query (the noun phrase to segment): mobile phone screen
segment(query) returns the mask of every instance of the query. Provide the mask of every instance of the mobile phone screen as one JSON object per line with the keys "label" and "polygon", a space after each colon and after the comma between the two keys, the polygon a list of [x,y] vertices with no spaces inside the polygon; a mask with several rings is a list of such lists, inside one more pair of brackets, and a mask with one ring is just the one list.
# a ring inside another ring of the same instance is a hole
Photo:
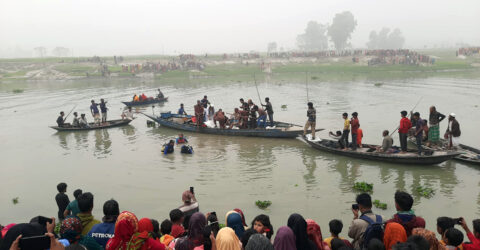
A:
{"label": "mobile phone screen", "polygon": [[44,235],[39,235],[41,236],[22,237],[19,242],[19,245],[21,249],[25,249],[40,250],[49,249],[50,247],[50,239],[48,236]]}

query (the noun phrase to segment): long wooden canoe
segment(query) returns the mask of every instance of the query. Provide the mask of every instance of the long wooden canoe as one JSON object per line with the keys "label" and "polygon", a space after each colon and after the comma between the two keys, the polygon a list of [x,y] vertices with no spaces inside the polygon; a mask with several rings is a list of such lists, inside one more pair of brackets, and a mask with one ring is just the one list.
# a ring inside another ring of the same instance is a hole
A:
{"label": "long wooden canoe", "polygon": [[[461,143],[456,151],[461,155],[456,156],[454,159],[455,160],[469,163],[471,164],[480,165],[480,149],[475,148],[462,144]],[[439,149],[441,150],[445,150],[447,144],[447,140],[443,139],[440,139],[440,145]],[[416,146],[416,142],[414,137],[409,137],[409,142]],[[439,150],[436,148],[432,147],[428,147],[425,145],[423,145],[423,148],[430,150]]]}
{"label": "long wooden canoe", "polygon": [[397,153],[387,153],[377,152],[375,149],[378,145],[362,144],[363,148],[357,148],[357,151],[348,150],[344,151],[338,146],[338,142],[333,140],[323,139],[317,141],[313,141],[306,138],[302,138],[305,142],[314,148],[323,151],[331,153],[356,158],[379,161],[391,163],[402,164],[425,165],[438,164],[453,158],[459,155],[459,153],[448,151],[426,151],[425,154],[419,155],[415,152],[408,152],[403,154]]}
{"label": "long wooden canoe", "polygon": [[133,102],[134,101],[126,102],[121,102],[127,106],[139,106],[148,105],[152,104],[165,102],[168,101],[168,97],[164,97],[166,98],[159,98],[149,99],[145,101],[141,101]]}
{"label": "long wooden canoe", "polygon": [[[163,126],[179,130],[200,133],[233,136],[258,137],[277,138],[295,138],[299,135],[303,134],[303,127],[292,124],[280,122],[275,122],[275,128],[267,129],[260,128],[254,129],[227,129],[203,127],[198,127],[190,121],[191,116],[182,116],[173,114],[167,115],[170,113],[162,113],[161,116],[156,117],[145,114],[144,115]],[[324,129],[316,129],[316,131],[320,131]]]}
{"label": "long wooden canoe", "polygon": [[56,126],[49,126],[52,128],[58,131],[85,131],[90,130],[103,129],[115,127],[122,126],[129,124],[132,120],[126,119],[121,119],[119,120],[114,120],[108,121],[104,124],[101,123],[100,125],[93,123],[89,123],[89,127],[74,127],[68,124],[67,125],[62,127]]}

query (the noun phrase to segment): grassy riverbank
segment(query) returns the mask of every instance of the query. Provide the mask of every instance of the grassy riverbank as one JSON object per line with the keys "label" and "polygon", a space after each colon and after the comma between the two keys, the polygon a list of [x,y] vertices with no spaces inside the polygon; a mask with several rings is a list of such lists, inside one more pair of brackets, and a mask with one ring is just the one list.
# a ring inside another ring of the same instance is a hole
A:
{"label": "grassy riverbank", "polygon": [[[455,50],[427,50],[420,53],[436,57],[436,62],[432,65],[427,64],[417,65],[381,65],[367,66],[368,57],[360,57],[360,63],[353,63],[350,57],[328,58],[299,58],[281,59],[269,58],[264,55],[260,58],[244,60],[237,58],[229,58],[224,60],[220,55],[198,56],[197,60],[206,64],[204,71],[190,70],[177,70],[164,73],[144,73],[134,74],[127,72],[122,72],[121,64],[141,64],[147,62],[160,62],[164,63],[174,60],[178,60],[178,57],[159,56],[155,55],[137,56],[125,56],[123,62],[114,65],[113,57],[102,57],[103,62],[107,65],[110,75],[104,78],[127,78],[149,80],[174,83],[179,82],[236,82],[253,81],[253,75],[273,82],[294,81],[347,81],[362,79],[377,80],[396,79],[416,77],[447,76],[456,77],[456,76],[476,78],[480,77],[480,57],[455,57]],[[0,81],[37,80],[63,80],[89,78],[103,78],[101,71],[102,67],[100,63],[88,60],[92,58],[34,58],[0,59]],[[262,71],[259,66],[262,62],[269,63],[271,67],[269,73]]]}

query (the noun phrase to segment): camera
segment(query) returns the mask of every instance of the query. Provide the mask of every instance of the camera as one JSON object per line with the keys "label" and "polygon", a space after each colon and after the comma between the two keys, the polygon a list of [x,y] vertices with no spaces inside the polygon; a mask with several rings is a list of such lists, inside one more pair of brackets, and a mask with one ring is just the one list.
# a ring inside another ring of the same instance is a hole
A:
{"label": "camera", "polygon": [[359,205],[357,204],[352,204],[352,209],[355,210],[359,210]]}

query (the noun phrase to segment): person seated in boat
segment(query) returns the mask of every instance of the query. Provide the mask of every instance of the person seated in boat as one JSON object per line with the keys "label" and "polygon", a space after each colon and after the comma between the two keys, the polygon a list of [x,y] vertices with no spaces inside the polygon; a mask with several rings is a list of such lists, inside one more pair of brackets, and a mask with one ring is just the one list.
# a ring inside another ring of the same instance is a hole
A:
{"label": "person seated in boat", "polygon": [[257,127],[260,128],[264,128],[266,127],[267,119],[267,113],[263,108],[259,107],[257,110],[258,116],[257,123]]}
{"label": "person seated in boat", "polygon": [[389,131],[388,130],[384,130],[383,133],[383,139],[382,146],[377,148],[377,152],[390,153],[392,153],[393,149],[392,150],[393,142],[393,138],[389,135]]}
{"label": "person seated in boat", "polygon": [[334,139],[339,140],[341,138],[342,134],[342,132],[340,131],[336,131],[336,133],[334,133],[331,131],[330,130],[329,135],[330,137]]}
{"label": "person seated in boat", "polygon": [[164,145],[163,149],[163,153],[164,155],[169,154],[174,152],[174,150],[175,142],[172,140],[170,140],[169,143]]}
{"label": "person seated in boat", "polygon": [[73,113],[73,117],[74,115],[72,123],[72,127],[77,127],[81,126],[79,124],[79,119],[78,114],[79,113],[75,112]]}
{"label": "person seated in boat", "polygon": [[238,108],[235,108],[234,110],[234,114],[232,114],[232,117],[228,120],[230,121],[229,125],[229,129],[232,129],[234,125],[235,126],[239,127],[240,125],[240,121],[241,117],[240,112]]}
{"label": "person seated in boat", "polygon": [[133,98],[133,102],[138,102],[140,100],[138,96],[135,94],[134,94]]}
{"label": "person seated in boat", "polygon": [[63,127],[64,125],[64,112],[62,111],[61,110],[60,115],[57,119],[56,121],[58,126],[59,127]]}
{"label": "person seated in boat", "polygon": [[227,118],[226,119],[225,113],[221,110],[223,109],[219,109],[215,114],[213,118],[215,126],[216,128],[217,126],[217,121],[219,124],[220,128],[225,129],[225,126]]}
{"label": "person seated in boat", "polygon": [[180,107],[177,113],[177,114],[182,115],[187,115],[187,114],[184,109],[184,104],[182,103],[181,102]]}
{"label": "person seated in boat", "polygon": [[143,93],[142,93],[140,97],[140,101],[146,101],[148,99],[146,95]]}
{"label": "person seated in boat", "polygon": [[240,102],[241,104],[240,108],[244,111],[248,111],[247,112],[249,111],[249,106],[247,102],[245,102],[243,98],[240,98]]}
{"label": "person seated in boat", "polygon": [[206,115],[206,119],[207,121],[214,120],[215,113],[216,115],[215,109],[213,105],[210,105],[208,108],[208,110]]}
{"label": "person seated in boat", "polygon": [[125,119],[133,120],[134,119],[133,117],[133,113],[132,108],[130,105],[127,109],[127,110],[124,111],[121,116],[123,121]]}
{"label": "person seated in boat", "polygon": [[164,99],[164,95],[161,91],[160,89],[157,89],[159,93],[158,92],[157,98],[160,99]]}
{"label": "person seated in boat", "polygon": [[176,144],[179,144],[188,143],[188,140],[184,137],[183,133],[180,133],[176,139]]}
{"label": "person seated in boat", "polygon": [[87,121],[86,118],[85,114],[81,114],[81,116],[78,121],[79,121],[79,126],[83,128],[88,128],[89,126]]}
{"label": "person seated in boat", "polygon": [[248,116],[249,112],[245,110],[241,110],[240,112],[239,110],[240,117],[240,121],[239,119],[240,124],[239,128],[242,129],[246,129],[248,126]]}

